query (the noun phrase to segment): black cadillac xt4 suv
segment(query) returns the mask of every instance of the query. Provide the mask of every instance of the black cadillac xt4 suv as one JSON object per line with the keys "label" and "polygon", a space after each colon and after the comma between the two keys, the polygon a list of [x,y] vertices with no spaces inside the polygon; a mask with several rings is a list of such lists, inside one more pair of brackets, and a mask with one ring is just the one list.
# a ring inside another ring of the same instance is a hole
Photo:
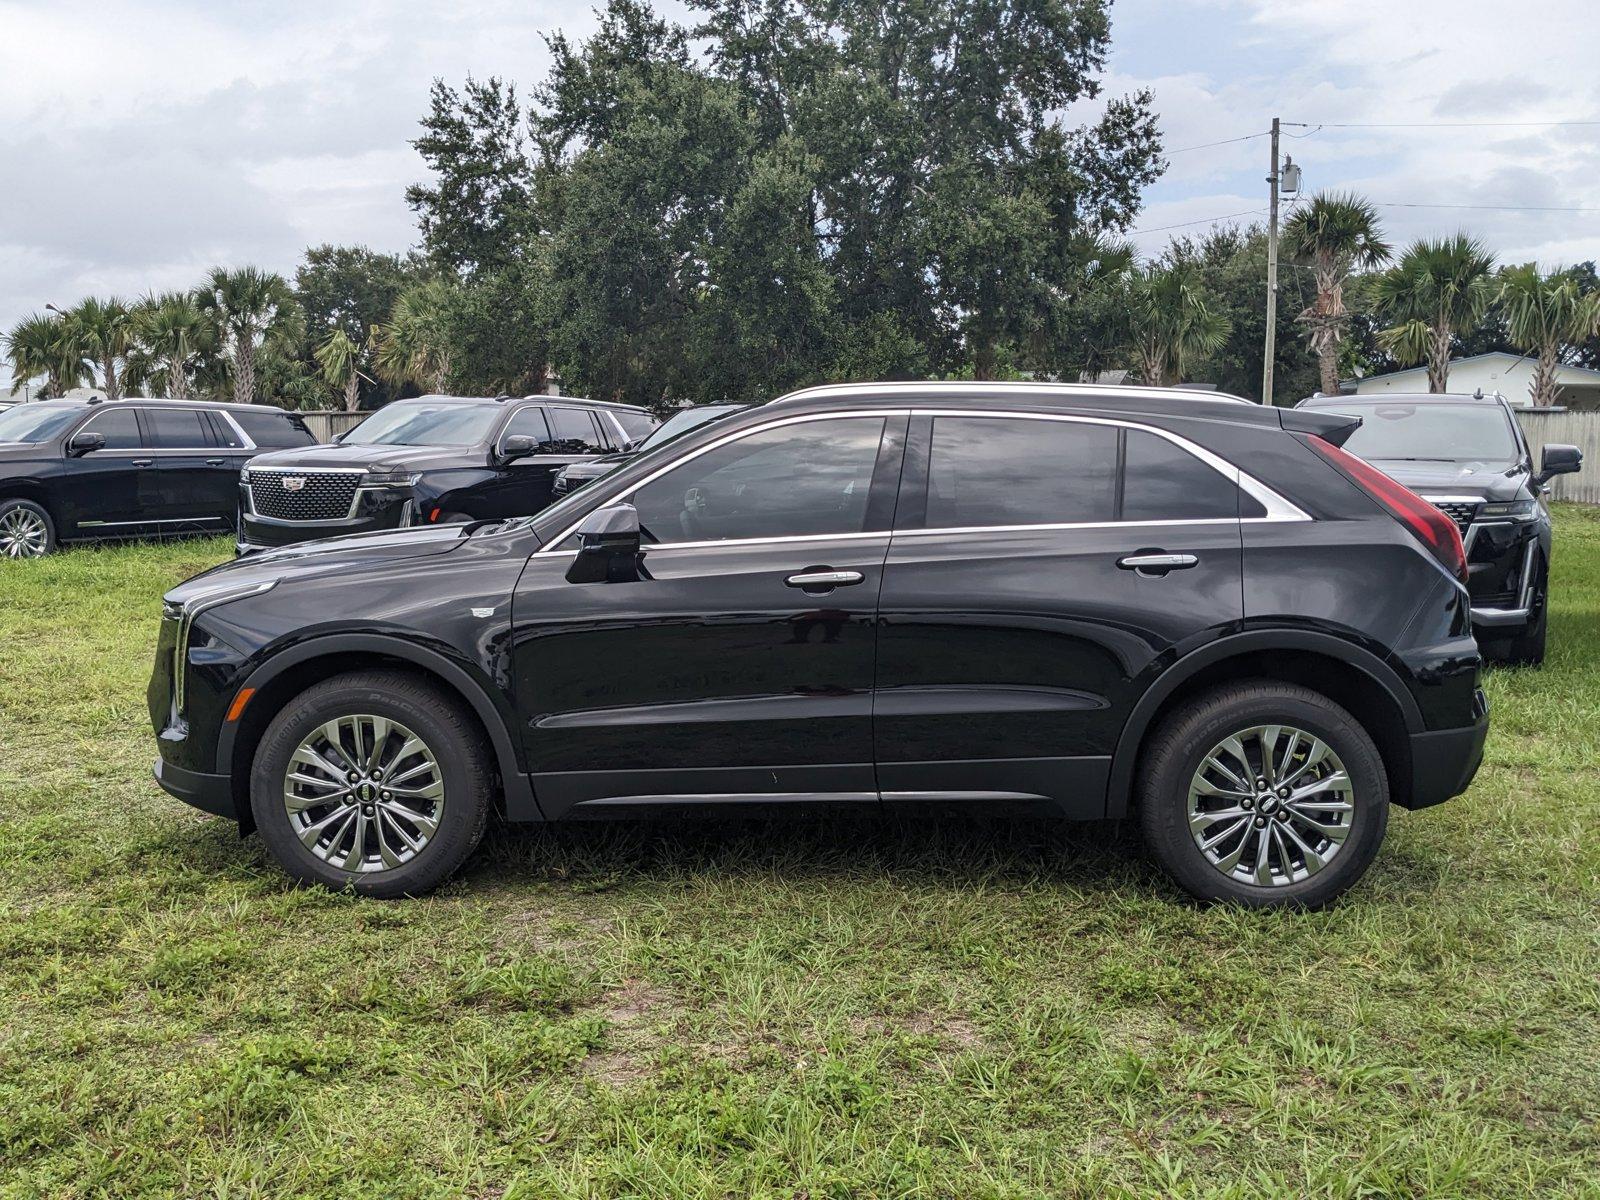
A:
{"label": "black cadillac xt4 suv", "polygon": [[655,429],[655,419],[638,407],[566,397],[468,398],[432,395],[390,403],[333,443],[253,458],[240,482],[238,553],[339,535],[428,524],[447,524],[531,514],[551,503],[554,476],[565,466],[631,448]]}
{"label": "black cadillac xt4 suv", "polygon": [[710,424],[637,458],[533,517],[345,538],[246,558],[206,572],[168,593],[149,698],[163,788],[258,833],[291,876],[381,897],[422,892],[446,879],[475,847],[493,807],[515,822],[682,805],[823,801],[876,808],[956,801],[1098,819],[1137,815],[1152,853],[1190,893],[1260,906],[1325,904],[1357,881],[1379,850],[1392,805],[1422,809],[1462,792],[1477,770],[1487,727],[1459,530],[1441,511],[1338,447],[1359,425],[1349,416],[1261,407],[1184,391],[1032,385],[904,383],[813,388]]}
{"label": "black cadillac xt4 suv", "polygon": [[267,449],[313,446],[315,439],[298,415],[270,406],[136,398],[121,401],[55,400],[19,405],[0,412],[0,557],[21,558],[44,555],[65,542],[229,531],[237,522],[240,472],[249,459]]}
{"label": "black cadillac xt4 suv", "polygon": [[1510,405],[1502,397],[1478,395],[1420,394],[1319,398],[1302,402],[1301,409],[1360,417],[1362,426],[1344,443],[1346,448],[1439,507],[1457,523],[1467,555],[1474,627],[1481,646],[1488,657],[1525,666],[1543,662],[1547,637],[1547,599],[1553,528],[1544,500],[1550,478],[1581,469],[1582,453],[1574,446],[1546,445],[1537,472],[1529,445]]}

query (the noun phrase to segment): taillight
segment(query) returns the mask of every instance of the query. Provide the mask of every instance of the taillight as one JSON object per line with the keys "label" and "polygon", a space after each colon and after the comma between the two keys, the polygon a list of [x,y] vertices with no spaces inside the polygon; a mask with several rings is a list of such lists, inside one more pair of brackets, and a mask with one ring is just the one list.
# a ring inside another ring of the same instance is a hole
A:
{"label": "taillight", "polygon": [[1371,496],[1407,528],[1434,556],[1443,566],[1465,584],[1469,576],[1466,557],[1460,532],[1454,520],[1437,507],[1356,456],[1333,444],[1314,436],[1308,439],[1312,448]]}

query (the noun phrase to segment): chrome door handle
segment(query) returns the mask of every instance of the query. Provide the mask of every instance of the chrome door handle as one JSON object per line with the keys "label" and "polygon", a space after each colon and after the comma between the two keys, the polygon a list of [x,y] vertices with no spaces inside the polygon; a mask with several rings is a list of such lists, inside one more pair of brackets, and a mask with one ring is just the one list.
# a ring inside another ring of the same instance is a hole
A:
{"label": "chrome door handle", "polygon": [[137,467],[147,467],[152,465],[154,459],[137,459],[135,460],[130,460],[131,464]]}
{"label": "chrome door handle", "polygon": [[1173,570],[1188,569],[1198,565],[1198,557],[1192,554],[1143,553],[1123,557],[1117,560],[1117,566],[1122,569],[1136,571],[1144,575],[1161,576]]}
{"label": "chrome door handle", "polygon": [[804,572],[789,576],[784,580],[787,586],[798,588],[829,588],[861,584],[865,578],[861,572],[844,570],[839,571],[827,570]]}
{"label": "chrome door handle", "polygon": [[217,466],[221,466],[225,465],[226,460],[222,458],[209,458],[205,460],[207,465]]}

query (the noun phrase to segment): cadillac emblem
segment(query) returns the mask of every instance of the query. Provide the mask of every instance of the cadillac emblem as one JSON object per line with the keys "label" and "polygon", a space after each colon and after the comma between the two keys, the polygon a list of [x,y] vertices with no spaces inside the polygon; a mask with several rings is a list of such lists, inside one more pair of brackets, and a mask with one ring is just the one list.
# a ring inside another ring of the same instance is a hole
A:
{"label": "cadillac emblem", "polygon": [[297,476],[285,476],[281,481],[284,492],[301,492],[305,487],[307,481],[305,477]]}

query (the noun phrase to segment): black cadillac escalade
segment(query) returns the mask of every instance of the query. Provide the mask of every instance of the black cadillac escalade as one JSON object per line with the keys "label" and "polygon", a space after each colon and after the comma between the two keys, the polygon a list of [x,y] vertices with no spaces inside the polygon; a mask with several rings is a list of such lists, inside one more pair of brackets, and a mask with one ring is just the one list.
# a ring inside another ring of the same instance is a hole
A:
{"label": "black cadillac escalade", "polygon": [[390,403],[333,443],[252,458],[240,484],[238,553],[351,533],[525,515],[550,504],[554,477],[564,466],[632,448],[654,429],[656,422],[645,410],[633,406],[568,397],[474,398],[432,395]]}

